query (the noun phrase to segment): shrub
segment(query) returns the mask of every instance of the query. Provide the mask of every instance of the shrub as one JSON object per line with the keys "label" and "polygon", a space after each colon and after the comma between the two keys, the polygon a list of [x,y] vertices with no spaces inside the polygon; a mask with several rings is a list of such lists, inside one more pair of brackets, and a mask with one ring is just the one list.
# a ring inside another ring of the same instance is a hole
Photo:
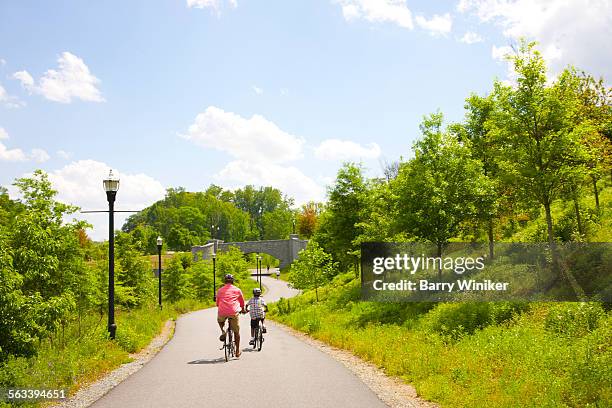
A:
{"label": "shrub", "polygon": [[582,337],[596,329],[600,320],[606,315],[600,303],[590,302],[584,302],[582,303],[562,303],[554,306],[548,313],[545,322],[546,329],[550,331],[572,337]]}

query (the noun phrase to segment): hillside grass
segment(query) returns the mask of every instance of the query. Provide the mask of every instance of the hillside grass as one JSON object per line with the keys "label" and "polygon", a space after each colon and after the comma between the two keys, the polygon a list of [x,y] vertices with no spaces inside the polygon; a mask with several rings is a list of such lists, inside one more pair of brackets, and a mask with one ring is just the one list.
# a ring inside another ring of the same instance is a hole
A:
{"label": "hillside grass", "polygon": [[359,282],[350,273],[339,277],[320,291],[321,302],[316,303],[313,292],[309,291],[296,298],[282,300],[272,305],[269,317],[337,347],[346,349],[384,369],[386,373],[413,384],[422,398],[440,403],[444,407],[603,407],[612,405],[611,369],[612,365],[612,315],[597,303],[539,303],[523,304],[501,303],[464,303],[442,304],[428,303],[386,304],[360,301]]}
{"label": "hillside grass", "polygon": [[[307,291],[296,298],[282,299],[271,306],[268,317],[290,326],[334,346],[348,350],[380,367],[387,373],[414,385],[421,397],[445,407],[612,407],[612,315],[609,304],[591,303],[378,303],[362,301],[360,297],[360,281],[351,273],[336,276],[333,282],[319,289],[320,302],[316,302],[314,291]],[[588,195],[580,200],[580,207],[587,236],[577,237],[573,202],[557,200],[552,207],[556,235],[564,239],[597,242],[612,242],[612,187],[605,181],[600,184],[600,212],[596,212],[594,196]],[[520,227],[510,240],[516,242],[546,242],[546,226],[543,211]],[[280,276],[286,279],[289,273]]]}

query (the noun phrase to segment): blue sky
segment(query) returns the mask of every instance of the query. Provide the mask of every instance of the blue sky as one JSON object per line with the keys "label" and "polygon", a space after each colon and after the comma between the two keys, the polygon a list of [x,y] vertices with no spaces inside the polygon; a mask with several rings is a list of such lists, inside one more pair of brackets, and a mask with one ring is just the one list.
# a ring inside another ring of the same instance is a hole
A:
{"label": "blue sky", "polygon": [[[593,2],[587,7],[584,1],[567,2],[474,0],[427,2],[388,0],[253,1],[247,0],[83,1],[3,1],[0,5],[0,185],[9,186],[14,179],[41,167],[48,172],[62,199],[89,209],[106,206],[100,182],[111,167],[122,177],[117,207],[139,209],[162,197],[166,187],[184,186],[189,190],[201,190],[212,182],[232,189],[247,184],[274,185],[300,201],[324,199],[325,189],[343,160],[363,161],[370,175],[381,174],[380,162],[409,156],[422,116],[440,108],[451,122],[462,119],[463,101],[470,92],[487,93],[494,78],[506,79],[509,71],[499,56],[522,35],[538,40],[554,72],[569,63],[610,78],[610,56],[600,51],[610,45],[610,1]],[[105,236],[104,218],[92,216],[94,238]]]}

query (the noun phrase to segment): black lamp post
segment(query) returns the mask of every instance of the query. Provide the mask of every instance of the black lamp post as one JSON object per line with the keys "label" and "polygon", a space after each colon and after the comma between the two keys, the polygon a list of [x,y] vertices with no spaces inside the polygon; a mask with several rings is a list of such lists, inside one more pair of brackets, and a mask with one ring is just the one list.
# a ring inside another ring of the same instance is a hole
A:
{"label": "black lamp post", "polygon": [[213,301],[217,302],[216,301],[216,254],[214,251],[212,255],[213,265]]}
{"label": "black lamp post", "polygon": [[109,204],[109,278],[108,301],[108,331],[111,339],[115,339],[116,330],[116,326],[114,318],[114,204],[117,192],[119,188],[119,179],[113,175],[112,170],[111,170],[107,179],[103,179],[103,185],[106,192],[108,204]]}
{"label": "black lamp post", "polygon": [[158,299],[160,310],[162,307],[162,288],[161,290],[162,282],[162,266],[161,253],[163,242],[162,238],[159,235],[157,239],[158,259]]}
{"label": "black lamp post", "polygon": [[260,291],[262,288],[262,278],[261,273],[262,275],[261,262],[262,258],[259,254],[257,257],[258,265],[258,272]]}

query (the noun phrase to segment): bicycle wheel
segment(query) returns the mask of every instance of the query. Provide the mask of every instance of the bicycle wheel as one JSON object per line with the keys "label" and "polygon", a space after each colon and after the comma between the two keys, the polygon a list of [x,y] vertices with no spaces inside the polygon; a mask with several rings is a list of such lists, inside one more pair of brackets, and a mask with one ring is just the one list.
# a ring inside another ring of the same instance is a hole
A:
{"label": "bicycle wheel", "polygon": [[225,341],[224,343],[224,347],[225,361],[228,362],[230,357],[230,352],[231,352],[230,348],[231,340],[229,342],[228,339],[231,338],[231,332],[228,330],[226,333]]}
{"label": "bicycle wheel", "polygon": [[235,345],[233,337],[233,332],[230,328],[228,331],[228,335],[229,343],[228,345],[229,349],[229,353],[230,357],[235,357]]}
{"label": "bicycle wheel", "polygon": [[263,342],[263,328],[262,330],[263,323],[260,321],[257,332],[257,340],[256,340],[258,344],[258,351],[261,351]]}

